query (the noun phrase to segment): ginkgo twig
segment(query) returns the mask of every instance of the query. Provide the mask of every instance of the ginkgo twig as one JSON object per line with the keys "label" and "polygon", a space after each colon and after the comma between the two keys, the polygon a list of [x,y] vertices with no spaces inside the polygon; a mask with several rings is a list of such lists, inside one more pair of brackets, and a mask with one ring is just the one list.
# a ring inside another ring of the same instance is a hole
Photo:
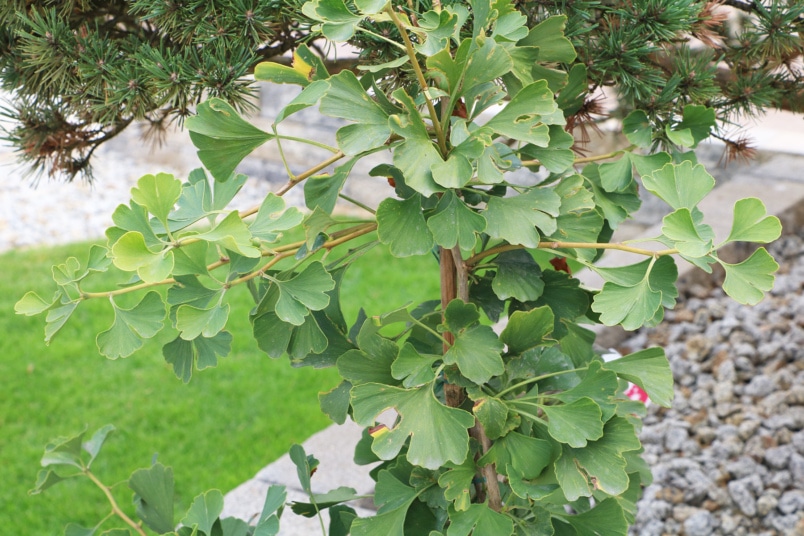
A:
{"label": "ginkgo twig", "polygon": [[417,59],[415,50],[404,26],[392,6],[388,5],[386,10],[402,37],[409,57],[417,79],[421,87],[423,96],[426,104],[442,155],[445,158],[448,152],[445,135],[437,115],[433,104],[427,93],[429,87]]}
{"label": "ginkgo twig", "polygon": [[[621,243],[595,243],[573,242],[551,241],[541,241],[536,248],[540,249],[601,249],[616,250],[653,257],[658,257],[680,253],[676,249],[652,250],[632,247]],[[466,265],[470,267],[475,268],[478,262],[487,257],[510,251],[522,249],[527,249],[525,246],[517,244],[503,244],[478,253],[471,257],[465,261]]]}
{"label": "ginkgo twig", "polygon": [[[574,160],[574,164],[578,164],[594,162],[613,158],[621,154],[632,150],[636,148],[636,145],[630,145],[630,146],[607,153],[598,155],[594,155],[586,157],[579,157]],[[520,162],[525,167],[543,165],[541,161],[537,159],[530,160],[524,160]]]}
{"label": "ginkgo twig", "polygon": [[[154,282],[144,282],[127,287],[110,291],[92,292],[82,291],[79,300],[84,300],[100,298],[109,298],[138,291],[144,289],[173,284],[177,282],[174,278],[166,278],[166,279]],[[377,227],[376,223],[365,223],[333,233],[331,239],[323,244],[321,248],[327,250],[374,231]],[[287,244],[262,253],[262,257],[273,256],[269,267],[274,265],[279,260],[294,256],[299,249],[306,244],[305,240],[289,244]],[[227,288],[246,281],[259,275],[260,270],[264,271],[268,268],[264,265],[261,269],[228,283]],[[208,272],[226,265],[231,261],[227,258],[223,258],[206,266]]]}
{"label": "ginkgo twig", "polygon": [[83,472],[105,495],[111,506],[112,512],[133,529],[138,534],[142,536],[147,536],[146,533],[139,524],[133,521],[119,506],[111,492],[110,488],[104,484],[87,468]]}

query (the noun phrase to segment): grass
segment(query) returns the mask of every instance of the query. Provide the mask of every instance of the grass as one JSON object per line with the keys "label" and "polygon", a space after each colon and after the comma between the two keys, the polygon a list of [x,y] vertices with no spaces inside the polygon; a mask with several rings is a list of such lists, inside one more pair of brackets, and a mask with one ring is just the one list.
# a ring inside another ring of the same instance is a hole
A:
{"label": "grass", "polygon": [[[0,254],[0,331],[0,386],[0,525],[4,534],[60,535],[68,521],[91,526],[110,511],[99,491],[83,479],[64,483],[38,496],[26,495],[34,482],[44,445],[54,437],[76,433],[86,426],[90,433],[109,422],[118,427],[93,467],[106,483],[125,481],[132,470],[150,465],[155,457],[175,471],[177,521],[195,495],[214,487],[225,492],[253,476],[260,468],[285,453],[292,443],[301,441],[330,423],[318,408],[317,395],[338,383],[335,370],[292,369],[286,359],[272,360],[257,349],[246,317],[252,303],[244,288],[231,290],[232,313],[227,328],[234,336],[232,351],[215,369],[196,372],[188,385],[180,383],[162,357],[159,337],[128,358],[112,362],[98,355],[94,336],[112,323],[108,304],[99,299],[82,305],[48,348],[43,343],[44,318],[16,316],[12,305],[29,289],[48,297],[53,289],[49,268],[70,256],[86,259],[87,244]],[[405,304],[438,298],[438,269],[433,257],[395,259],[380,247],[372,249],[346,272],[341,295],[347,320],[353,321],[361,305],[371,314],[379,314]],[[126,509],[131,513],[130,492],[123,483],[117,493]]]}

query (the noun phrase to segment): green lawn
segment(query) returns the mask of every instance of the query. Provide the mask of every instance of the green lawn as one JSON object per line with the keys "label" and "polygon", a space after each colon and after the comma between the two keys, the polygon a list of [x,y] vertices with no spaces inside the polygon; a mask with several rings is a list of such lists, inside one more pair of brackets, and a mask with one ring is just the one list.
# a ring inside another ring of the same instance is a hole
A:
{"label": "green lawn", "polygon": [[[234,335],[232,353],[215,368],[195,373],[189,385],[182,384],[162,358],[160,341],[152,341],[131,357],[113,362],[98,355],[94,336],[110,326],[109,304],[100,300],[82,305],[48,348],[43,342],[44,318],[16,316],[12,305],[29,289],[48,297],[53,289],[49,268],[72,255],[85,261],[87,244],[0,254],[3,277],[0,281],[0,386],[0,526],[3,534],[49,536],[62,534],[65,523],[72,521],[89,526],[109,512],[100,492],[83,480],[62,484],[38,496],[26,495],[34,482],[44,445],[53,437],[75,433],[86,426],[90,432],[109,422],[117,427],[94,468],[107,483],[125,480],[133,469],[149,466],[154,458],[173,467],[177,494],[177,517],[196,494],[214,487],[227,492],[286,451],[291,443],[299,442],[330,423],[318,408],[317,393],[335,386],[338,380],[334,370],[291,369],[286,359],[273,360],[259,351],[251,337],[247,314],[252,305],[245,289],[231,290],[233,310],[227,327]],[[347,271],[342,290],[345,313],[350,323],[363,305],[369,314],[378,314],[408,303],[438,298],[438,268],[432,256],[396,260],[377,246]],[[123,484],[118,493],[130,507],[130,494]]]}

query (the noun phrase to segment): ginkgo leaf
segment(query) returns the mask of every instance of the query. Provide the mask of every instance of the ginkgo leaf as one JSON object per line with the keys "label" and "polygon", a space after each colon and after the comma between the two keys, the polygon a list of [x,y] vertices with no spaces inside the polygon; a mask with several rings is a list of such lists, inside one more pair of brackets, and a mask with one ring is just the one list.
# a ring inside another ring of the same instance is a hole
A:
{"label": "ginkgo leaf", "polygon": [[448,188],[461,188],[467,184],[471,179],[474,173],[472,165],[466,157],[460,154],[453,153],[446,160],[436,161],[431,165],[430,170],[434,181],[441,186]]}
{"label": "ginkgo leaf", "polygon": [[653,402],[665,407],[670,407],[673,399],[673,378],[669,363],[662,348],[655,347],[645,349],[608,362],[604,364],[605,369],[613,371],[620,377],[633,383],[643,389]]}
{"label": "ginkgo leaf", "polygon": [[174,267],[174,256],[173,251],[167,249],[154,251],[148,247],[142,234],[133,230],[122,235],[113,246],[111,250],[113,263],[119,268],[126,271],[136,271],[140,278],[147,283],[154,283],[165,280],[171,273]]}
{"label": "ginkgo leaf", "polygon": [[58,294],[54,298],[54,300],[48,302],[32,291],[29,291],[19,300],[15,304],[14,309],[16,314],[20,314],[28,316],[35,316],[47,310],[54,304]]}
{"label": "ginkgo leaf", "polygon": [[685,145],[691,148],[695,148],[699,143],[709,137],[711,130],[715,127],[717,120],[715,110],[706,106],[689,104],[684,107],[682,121],[675,126],[675,130],[680,131],[688,131],[692,139],[692,143],[686,143]]}
{"label": "ginkgo leaf", "polygon": [[485,126],[504,136],[543,147],[549,146],[549,129],[548,124],[553,124],[550,118],[558,108],[546,80],[539,80],[525,87],[512,98],[505,107],[492,118]]}
{"label": "ginkgo leaf", "polygon": [[625,330],[634,330],[642,326],[654,317],[662,304],[662,293],[651,288],[650,281],[646,278],[636,284],[629,286],[624,286],[609,282],[605,283],[601,291],[595,296],[592,306],[593,311],[600,313],[600,319],[603,324],[611,326],[621,324]]}
{"label": "ginkgo leaf", "polygon": [[570,40],[563,34],[567,23],[567,16],[564,15],[548,17],[530,30],[527,37],[522,40],[519,44],[523,46],[533,46],[538,47],[540,51],[539,60],[543,62],[551,62],[572,63],[576,56],[576,52]]}
{"label": "ginkgo leaf", "polygon": [[672,128],[670,124],[665,127],[665,133],[668,139],[674,144],[679,146],[692,148],[695,144],[695,139],[690,129],[678,128]]}
{"label": "ginkgo leaf", "polygon": [[[638,450],[641,445],[634,431],[634,426],[626,418],[614,416],[605,424],[602,438],[596,441],[591,441],[583,448],[577,449],[565,445],[562,449],[562,454],[555,464],[556,476],[562,484],[567,479],[591,477],[595,479],[595,487],[612,496],[620,495],[628,489],[629,479],[626,469],[627,463],[623,455],[626,451]],[[566,486],[561,486],[570,501],[576,500],[581,495],[569,494]],[[591,496],[592,490],[588,489],[582,496]]]}
{"label": "ginkgo leaf", "polygon": [[446,249],[451,249],[457,244],[464,250],[471,249],[475,244],[478,234],[484,231],[486,226],[485,218],[471,209],[452,192],[448,191],[443,195],[436,208],[436,212],[427,220],[427,225],[433,235],[435,242]]}
{"label": "ginkgo leaf", "polygon": [[238,164],[257,147],[275,137],[252,125],[240,117],[235,108],[221,98],[213,98],[197,105],[197,115],[188,117],[185,122],[186,127],[190,132],[190,137],[198,149],[198,156],[216,180],[225,181],[230,178]]}
{"label": "ginkgo leaf", "polygon": [[412,464],[435,470],[448,462],[459,464],[465,460],[468,452],[468,430],[474,423],[474,418],[470,413],[443,405],[433,395],[431,383],[411,390],[375,383],[368,383],[356,386],[352,390],[352,404],[355,421],[362,426],[373,425],[376,417],[386,409],[395,408],[401,417],[392,428],[383,429],[374,436],[372,449],[381,459],[390,460],[397,456],[410,436],[410,443],[406,456]]}
{"label": "ginkgo leaf", "polygon": [[507,434],[510,430],[507,425],[509,412],[507,405],[499,399],[487,397],[476,400],[472,410],[479,422],[483,425],[486,434],[488,438],[494,440]]}
{"label": "ginkgo leaf", "polygon": [[131,189],[131,196],[132,200],[143,206],[166,226],[168,214],[172,211],[182,192],[182,183],[169,174],[161,173],[155,175],[145,175],[138,180],[136,187]]}
{"label": "ginkgo leaf", "polygon": [[725,271],[726,275],[723,284],[723,290],[731,297],[740,303],[748,305],[755,305],[764,298],[764,293],[772,289],[775,279],[774,273],[779,269],[779,265],[767,252],[764,248],[758,248],[748,259],[737,264],[730,264],[719,260]]}
{"label": "ginkgo leaf", "polygon": [[222,493],[218,490],[211,490],[196,497],[181,522],[182,526],[193,527],[205,534],[212,534],[212,528],[223,510],[224,504],[224,499]]}
{"label": "ginkgo leaf", "polygon": [[642,180],[645,187],[675,209],[685,208],[692,210],[711,191],[715,184],[715,180],[706,170],[703,165],[694,165],[687,160],[679,164],[670,163],[648,176],[643,176]]}
{"label": "ginkgo leaf", "polygon": [[632,265],[620,266],[615,268],[595,267],[595,271],[608,282],[623,286],[633,286],[648,277],[652,289],[660,291],[662,295],[662,303],[664,307],[671,308],[675,305],[675,301],[678,296],[678,290],[675,284],[678,275],[678,271],[673,256],[663,256],[656,260],[648,259]]}
{"label": "ginkgo leaf", "polygon": [[478,460],[478,465],[483,466],[494,462],[498,471],[510,476],[512,470],[516,470],[526,478],[535,478],[549,465],[553,456],[554,444],[546,440],[528,436],[518,432],[512,432],[495,441],[485,455]]}
{"label": "ginkgo leaf", "polygon": [[389,246],[392,255],[399,257],[421,255],[430,251],[434,245],[434,239],[422,212],[421,197],[417,194],[404,201],[388,198],[381,202],[377,210],[378,234],[380,241]]}
{"label": "ginkgo leaf", "polygon": [[353,167],[360,157],[355,157],[348,160],[343,164],[335,168],[334,173],[328,174],[316,175],[305,181],[304,188],[305,204],[309,209],[314,210],[318,209],[330,215],[334,209],[341,191]]}
{"label": "ginkgo leaf", "polygon": [[782,227],[778,218],[767,214],[765,204],[757,198],[746,198],[737,201],[734,207],[732,228],[726,242],[739,241],[766,243],[774,241],[781,235]]}
{"label": "ginkgo leaf", "polygon": [[405,343],[400,350],[398,355],[391,365],[391,371],[394,378],[403,381],[403,386],[408,388],[422,385],[432,382],[435,377],[435,372],[433,368],[435,361],[440,360],[442,356],[429,354],[421,354],[409,343]]}
{"label": "ginkgo leaf", "polygon": [[346,155],[354,155],[384,145],[391,133],[388,123],[388,115],[377,102],[373,100],[362,86],[353,72],[347,69],[327,79],[330,86],[321,99],[320,110],[323,114],[357,122],[340,129],[337,134],[338,144]]}
{"label": "ginkgo leaf", "polygon": [[510,536],[514,531],[513,521],[509,516],[493,510],[486,504],[473,504],[464,511],[453,509],[449,510],[450,525],[447,531],[447,536],[468,536],[472,534],[483,534],[499,536]]}
{"label": "ginkgo leaf", "polygon": [[148,468],[140,469],[131,474],[128,482],[129,486],[135,493],[134,502],[137,509],[137,514],[147,527],[159,534],[173,531],[175,524],[173,517],[174,511],[174,485],[172,469],[157,463]]}
{"label": "ginkgo leaf", "polygon": [[624,153],[619,159],[614,162],[603,163],[599,165],[599,171],[602,187],[608,192],[618,192],[623,191],[629,187],[633,179],[633,165],[629,153]]}
{"label": "ginkgo leaf", "polygon": [[[573,136],[565,131],[559,125],[550,125],[549,132],[550,141],[548,147],[540,147],[535,145],[529,144],[524,147],[520,150],[522,154],[535,159],[548,170],[554,173],[563,173],[571,168],[575,161],[575,154],[570,148],[575,141]],[[480,168],[478,165],[478,175],[480,175]]]}
{"label": "ginkgo leaf", "polygon": [[308,315],[311,310],[322,310],[329,304],[330,298],[327,293],[335,287],[335,282],[320,262],[313,262],[300,273],[290,279],[284,281],[276,279],[272,282],[277,287],[279,294],[275,308],[277,315],[284,321],[299,326],[304,323],[304,317]]}
{"label": "ginkgo leaf", "polygon": [[479,85],[493,80],[500,77],[509,71],[512,66],[512,59],[504,46],[498,44],[495,40],[482,35],[477,37],[473,44],[475,45],[466,60],[462,88],[459,96],[464,95]]}
{"label": "ginkgo leaf", "polygon": [[419,138],[409,138],[395,148],[393,155],[393,163],[401,172],[405,179],[405,184],[426,197],[446,189],[434,180],[432,166],[442,161],[437,149],[430,140],[428,135],[427,139]]}
{"label": "ginkgo leaf", "polygon": [[178,307],[176,314],[176,327],[180,332],[182,338],[187,341],[191,341],[201,336],[208,338],[214,337],[224,328],[228,319],[230,307],[229,304],[216,304],[208,308],[201,308],[186,304]]}
{"label": "ginkgo leaf", "polygon": [[513,244],[518,244],[532,248],[538,247],[540,235],[538,230],[549,235],[557,230],[556,218],[559,214],[561,200],[557,194],[549,189],[533,189],[526,193],[508,198],[490,197],[486,210],[482,214],[487,220],[486,233],[495,238],[503,239]]}
{"label": "ginkgo leaf", "polygon": [[545,287],[541,268],[527,251],[516,250],[503,253],[497,256],[494,262],[498,269],[492,281],[492,288],[499,299],[504,300],[512,297],[523,302],[537,300],[541,295]]}
{"label": "ginkgo leaf", "polygon": [[674,260],[668,255],[655,260],[650,259],[633,265],[614,268],[594,268],[607,281],[602,289],[594,298],[591,310],[601,313],[601,321],[606,325],[622,324],[625,329],[634,329],[661,319],[661,307],[672,308],[678,295],[678,291],[675,285],[678,273]]}
{"label": "ginkgo leaf", "polygon": [[318,80],[305,87],[299,94],[280,110],[275,119],[274,123],[279,124],[288,117],[300,111],[308,108],[317,104],[321,98],[329,88],[328,82],[322,80]]}
{"label": "ginkgo leaf", "polygon": [[651,144],[652,138],[652,130],[650,121],[645,112],[641,110],[633,110],[622,122],[623,133],[630,142],[641,147],[647,147]]}
{"label": "ginkgo leaf", "polygon": [[[415,44],[416,51],[426,56],[430,56],[435,54],[447,47],[448,40],[454,33],[458,20],[458,16],[454,13],[448,10],[442,10],[440,13],[435,11],[429,11],[420,15],[418,19],[418,28],[414,27],[411,30],[416,32],[420,36],[424,36],[423,43]],[[386,2],[382,0],[373,0],[377,4],[385,4]]]}
{"label": "ginkgo leaf", "polygon": [[536,301],[527,305],[537,307],[546,305],[552,310],[554,318],[553,331],[550,338],[558,340],[564,338],[568,331],[567,323],[572,323],[579,317],[587,312],[591,301],[591,297],[588,291],[581,288],[579,280],[564,272],[559,272],[552,270],[547,270],[541,275],[545,285],[543,292]]}
{"label": "ginkgo leaf", "polygon": [[603,187],[598,164],[589,164],[583,170],[582,175],[587,181],[594,195],[595,203],[611,227],[615,229],[626,219],[640,208],[641,202],[636,186],[636,182],[632,182],[630,187],[620,192],[607,192]]}
{"label": "ginkgo leaf", "polygon": [[471,503],[471,490],[473,486],[472,482],[477,473],[477,468],[472,457],[467,456],[466,460],[461,464],[447,464],[448,470],[444,472],[438,477],[438,485],[444,489],[444,495],[445,499],[452,502],[455,510],[460,511],[468,509]]}
{"label": "ginkgo leaf", "polygon": [[260,249],[252,244],[252,236],[248,227],[242,220],[237,211],[231,211],[225,218],[216,225],[213,229],[193,236],[193,238],[218,244],[225,248],[238,253],[246,257],[256,258],[261,256]]}
{"label": "ginkgo leaf", "polygon": [[534,347],[545,344],[546,337],[554,330],[554,315],[549,306],[541,306],[526,312],[516,311],[511,314],[508,323],[500,336],[501,341],[508,346],[508,351],[514,354],[520,354]]}
{"label": "ginkgo leaf", "polygon": [[713,246],[714,232],[710,226],[695,220],[690,210],[686,208],[680,208],[667,215],[663,219],[662,234],[672,241],[673,246],[684,256],[694,258],[706,257],[712,250]]}
{"label": "ginkgo leaf", "polygon": [[130,309],[124,309],[119,307],[113,302],[115,317],[114,323],[110,329],[99,334],[96,340],[100,353],[111,359],[129,356],[143,345],[143,340],[153,338],[162,328],[166,312],[164,303],[160,295],[155,290],[147,293],[137,305]]}
{"label": "ginkgo leaf", "polygon": [[287,208],[283,199],[270,192],[265,198],[262,203],[255,219],[248,224],[249,231],[255,237],[268,242],[274,242],[281,236],[281,232],[292,228],[300,224],[305,217],[297,208],[293,207]]}
{"label": "ginkgo leaf", "polygon": [[166,362],[172,365],[175,375],[186,384],[191,380],[194,368],[200,371],[210,367],[215,367],[219,357],[224,357],[229,354],[231,347],[232,335],[224,330],[209,338],[201,336],[189,342],[179,337],[163,346],[162,352]]}
{"label": "ginkgo leaf", "polygon": [[329,39],[333,41],[345,41],[351,38],[354,34],[357,24],[361,21],[363,17],[355,14],[351,11],[342,0],[314,0],[303,3],[302,12],[309,18],[322,22],[321,27],[322,33]]}
{"label": "ginkgo leaf", "polygon": [[454,344],[445,352],[443,359],[446,364],[456,364],[464,376],[476,383],[483,384],[493,377],[502,374],[505,369],[501,356],[503,345],[490,326],[478,325],[467,329],[456,334]]}
{"label": "ginkgo leaf", "polygon": [[45,343],[49,344],[53,338],[64,325],[78,306],[78,302],[68,302],[57,306],[51,307],[48,311],[46,316],[45,337]]}
{"label": "ginkgo leaf", "polygon": [[379,508],[376,515],[369,517],[355,519],[351,525],[351,536],[404,536],[405,521],[408,511],[418,494],[416,489],[403,483],[388,470],[379,471],[375,494],[375,500],[378,504]]}
{"label": "ginkgo leaf", "polygon": [[586,447],[588,441],[594,441],[600,439],[603,434],[603,425],[601,408],[590,398],[582,397],[568,404],[552,405],[539,405],[547,418],[548,422],[548,432],[555,440],[576,448]]}

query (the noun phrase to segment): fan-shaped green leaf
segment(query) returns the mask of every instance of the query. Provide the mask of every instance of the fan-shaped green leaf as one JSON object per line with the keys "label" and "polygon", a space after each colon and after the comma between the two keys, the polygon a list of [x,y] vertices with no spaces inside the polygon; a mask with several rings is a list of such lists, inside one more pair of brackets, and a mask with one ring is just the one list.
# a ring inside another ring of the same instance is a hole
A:
{"label": "fan-shaped green leaf", "polygon": [[174,513],[174,493],[173,472],[170,468],[157,463],[146,469],[140,469],[134,472],[129,479],[129,486],[135,493],[134,502],[137,508],[137,514],[147,527],[160,534],[173,531],[175,524],[173,517]]}
{"label": "fan-shaped green leaf", "polygon": [[714,232],[710,226],[694,220],[692,213],[686,208],[680,208],[667,215],[663,219],[662,234],[672,241],[674,247],[683,255],[687,257],[696,258],[707,256],[713,249]]}
{"label": "fan-shaped green leaf", "polygon": [[145,208],[166,226],[168,214],[172,211],[182,192],[182,183],[169,174],[161,173],[155,175],[145,175],[138,180],[137,186],[131,189],[131,199]]}
{"label": "fan-shaped green leaf", "polygon": [[690,161],[685,161],[680,164],[668,164],[648,176],[643,176],[642,180],[645,187],[675,209],[684,208],[691,210],[711,191],[715,184],[715,180],[705,169],[702,165],[694,165]]}
{"label": "fan-shaped green leaf", "polygon": [[352,388],[352,404],[355,422],[363,426],[373,425],[377,416],[386,409],[395,408],[401,417],[392,428],[383,429],[375,433],[372,449],[381,459],[389,460],[395,458],[409,437],[411,442],[406,457],[413,464],[435,470],[449,461],[459,464],[464,461],[468,452],[468,430],[474,423],[474,416],[462,410],[445,406],[438,401],[433,394],[431,383],[414,389],[406,389],[375,383],[368,383]]}
{"label": "fan-shaped green leaf", "polygon": [[556,440],[572,447],[579,448],[585,447],[588,441],[594,441],[600,439],[603,434],[603,425],[601,408],[590,398],[582,397],[568,404],[552,405],[539,405],[547,418],[548,422],[548,433]]}
{"label": "fan-shaped green leaf", "polygon": [[620,377],[637,385],[645,391],[653,402],[665,407],[670,407],[673,399],[673,378],[669,363],[662,348],[655,347],[645,349],[605,363],[604,368],[613,371]]}
{"label": "fan-shaped green leaf", "polygon": [[165,305],[157,292],[152,291],[147,293],[137,305],[130,309],[124,309],[119,307],[113,302],[115,317],[114,323],[110,329],[99,334],[96,340],[100,353],[111,359],[128,356],[141,347],[144,339],[153,338],[162,328],[166,312]]}
{"label": "fan-shaped green leaf", "polygon": [[422,211],[420,195],[416,194],[409,199],[401,201],[389,198],[382,201],[377,210],[378,234],[380,241],[388,245],[392,254],[397,257],[421,255],[430,251],[434,245],[434,238],[426,222]]}
{"label": "fan-shaped green leaf", "polygon": [[755,197],[738,200],[734,207],[732,228],[726,242],[741,241],[767,243],[774,241],[781,235],[781,223],[777,217],[768,215],[763,202]]}
{"label": "fan-shaped green leaf", "polygon": [[518,244],[531,248],[538,247],[540,235],[536,228],[547,234],[552,234],[557,230],[556,218],[559,214],[561,200],[555,192],[549,189],[534,189],[526,193],[508,198],[490,197],[486,210],[482,214],[487,220],[486,233],[495,238],[502,239],[514,244]]}
{"label": "fan-shaped green leaf", "polygon": [[448,191],[441,198],[434,214],[427,220],[427,224],[437,244],[447,249],[451,249],[457,244],[464,250],[470,250],[475,244],[477,235],[485,230],[486,224],[485,218],[471,209],[452,192]]}
{"label": "fan-shaped green leaf", "polygon": [[450,524],[446,536],[468,536],[472,534],[485,534],[499,536],[510,536],[513,532],[513,522],[511,518],[493,510],[486,504],[473,504],[464,511],[449,509]]}
{"label": "fan-shaped green leaf", "polygon": [[546,344],[545,338],[554,330],[554,314],[548,306],[542,306],[526,312],[516,311],[511,314],[507,325],[501,334],[500,339],[507,345],[509,353],[520,354],[532,348]]}
{"label": "fan-shaped green leaf", "polygon": [[764,293],[772,289],[775,279],[774,273],[779,269],[779,265],[767,252],[764,248],[759,248],[746,260],[737,264],[731,264],[719,261],[725,270],[726,274],[723,285],[723,289],[727,294],[740,303],[754,305],[764,298]]}

